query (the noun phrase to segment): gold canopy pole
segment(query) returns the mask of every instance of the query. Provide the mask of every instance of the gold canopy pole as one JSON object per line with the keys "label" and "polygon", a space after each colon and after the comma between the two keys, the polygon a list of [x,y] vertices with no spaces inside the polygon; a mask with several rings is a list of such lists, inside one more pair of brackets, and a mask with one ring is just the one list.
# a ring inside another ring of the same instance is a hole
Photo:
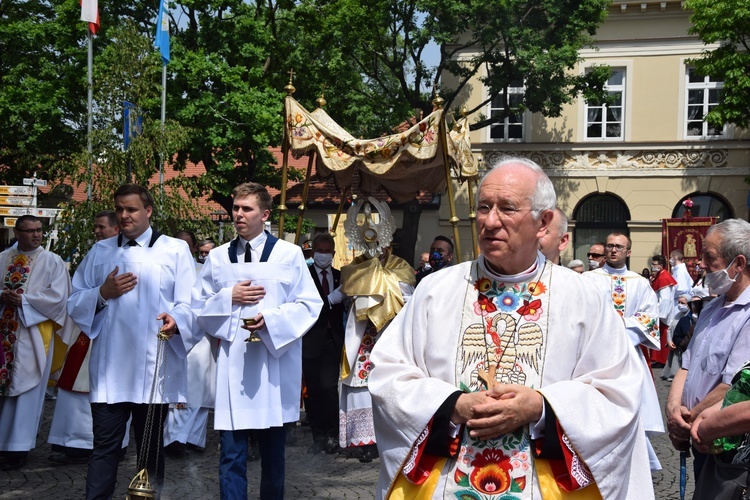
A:
{"label": "gold canopy pole", "polygon": [[343,211],[344,204],[349,190],[349,186],[345,186],[341,192],[341,197],[339,205],[333,224],[332,228],[330,230],[330,234],[335,237],[336,235],[336,229],[338,225],[341,215]]}
{"label": "gold canopy pole", "polygon": [[[298,245],[301,233],[304,215],[308,198],[308,194],[312,168],[316,152],[312,151],[309,157],[302,197],[299,209],[295,239],[295,244]],[[321,109],[326,103],[323,93],[317,100],[318,106]]]}
{"label": "gold canopy pole", "polygon": [[[443,112],[439,125],[439,141],[442,151],[445,173],[447,192],[451,216],[449,220],[453,227],[454,243],[454,254],[457,263],[461,263],[461,255],[458,225],[459,219],[456,215],[455,203],[451,178],[450,165],[448,156],[447,135],[444,113]],[[432,102],[436,109],[442,110],[444,101],[438,94]]]}
{"label": "gold canopy pole", "polygon": [[291,97],[296,90],[292,83],[294,72],[292,67],[289,72],[290,77],[289,82],[284,88],[287,94],[287,98],[284,105],[284,126],[282,148],[283,159],[282,164],[282,174],[280,198],[280,205],[278,206],[279,214],[279,220],[278,235],[279,239],[284,239],[284,219],[287,208],[285,204],[286,200],[286,194],[288,178],[288,160],[289,148],[288,125],[288,110],[286,105],[287,99]]}
{"label": "gold canopy pole", "polygon": [[[478,246],[477,219],[475,208],[475,202],[473,190],[474,177],[468,177],[467,182],[467,186],[469,202],[469,213],[468,217],[470,222],[472,239],[474,260],[478,258]],[[466,106],[462,106],[460,110],[461,116],[465,119],[468,113]]]}
{"label": "gold canopy pole", "polygon": [[297,222],[297,226],[295,238],[295,245],[299,244],[303,221],[304,214],[306,209],[305,203],[307,202],[310,181],[312,168],[316,152],[312,151],[309,156],[309,159],[306,174],[302,197],[299,207],[299,212]]}
{"label": "gold canopy pole", "polygon": [[475,207],[474,197],[473,192],[473,186],[474,178],[470,176],[467,181],[468,194],[469,200],[469,213],[468,217],[470,221],[473,249],[474,260],[478,258],[478,248],[477,225]]}

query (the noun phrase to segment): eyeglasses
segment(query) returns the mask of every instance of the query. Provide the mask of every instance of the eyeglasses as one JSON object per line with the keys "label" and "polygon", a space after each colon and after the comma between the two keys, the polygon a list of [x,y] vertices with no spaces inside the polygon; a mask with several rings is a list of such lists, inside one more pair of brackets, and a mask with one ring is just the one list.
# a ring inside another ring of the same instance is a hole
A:
{"label": "eyeglasses", "polygon": [[31,229],[16,229],[16,231],[29,234],[33,233],[37,233],[41,234],[43,233],[43,229],[41,228],[35,228]]}
{"label": "eyeglasses", "polygon": [[505,205],[501,206],[494,205],[490,207],[489,205],[483,204],[477,207],[477,211],[478,215],[485,216],[489,215],[490,212],[495,211],[499,217],[506,218],[512,217],[517,213],[524,211],[530,211],[530,209],[518,209],[514,207]]}
{"label": "eyeglasses", "polygon": [[610,251],[615,250],[618,252],[622,252],[629,248],[626,247],[626,246],[618,244],[616,245],[612,244],[609,244],[605,245],[605,250]]}
{"label": "eyeglasses", "polygon": [[594,253],[587,253],[587,257],[590,258],[601,258],[606,256],[604,254]]}

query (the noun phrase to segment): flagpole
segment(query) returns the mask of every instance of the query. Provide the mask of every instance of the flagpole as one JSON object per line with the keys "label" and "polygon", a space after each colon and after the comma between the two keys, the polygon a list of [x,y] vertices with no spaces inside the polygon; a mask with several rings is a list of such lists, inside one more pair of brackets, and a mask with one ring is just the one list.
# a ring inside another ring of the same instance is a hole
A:
{"label": "flagpole", "polygon": [[[161,115],[162,141],[163,144],[163,137],[165,126],[166,104],[166,94],[167,74],[166,63],[163,63],[162,80],[162,92]],[[159,164],[159,184],[161,188],[164,179],[164,175],[162,166],[166,158],[166,152],[164,152],[165,159],[164,157]]]}
{"label": "flagpole", "polygon": [[87,104],[87,141],[88,175],[87,200],[90,201],[92,197],[93,168],[92,147],[92,128],[93,120],[92,113],[93,91],[93,35],[90,26],[87,25],[88,50],[87,59],[87,84],[88,89]]}

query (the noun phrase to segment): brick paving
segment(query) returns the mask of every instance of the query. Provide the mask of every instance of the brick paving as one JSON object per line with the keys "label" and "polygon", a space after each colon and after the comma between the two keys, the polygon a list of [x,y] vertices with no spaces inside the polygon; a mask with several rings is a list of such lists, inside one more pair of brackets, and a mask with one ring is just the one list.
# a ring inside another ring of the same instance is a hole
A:
{"label": "brick paving", "polygon": [[[286,497],[290,499],[374,499],[374,486],[377,479],[379,459],[365,465],[354,459],[340,455],[308,454],[307,450],[313,443],[308,427],[297,426],[297,444],[287,448]],[[70,500],[84,498],[86,464],[58,466],[49,462],[50,446],[46,441],[55,401],[46,401],[43,419],[36,448],[30,452],[27,465],[18,471],[0,471],[0,499]],[[190,452],[183,458],[167,459],[166,479],[162,495],[162,499],[205,498],[218,498],[218,434],[209,430],[206,449],[203,453]],[[664,468],[652,476],[657,499],[679,499],[679,453],[672,449],[666,434],[653,439],[654,446]],[[114,498],[124,498],[129,483],[135,473],[135,444],[131,441],[127,457],[120,465]],[[259,490],[259,462],[250,462],[248,466],[250,498],[256,498]],[[657,378],[657,387],[661,401],[665,400],[670,384]],[[693,480],[689,477],[686,498],[692,498]],[[689,461],[689,476],[693,475]]]}

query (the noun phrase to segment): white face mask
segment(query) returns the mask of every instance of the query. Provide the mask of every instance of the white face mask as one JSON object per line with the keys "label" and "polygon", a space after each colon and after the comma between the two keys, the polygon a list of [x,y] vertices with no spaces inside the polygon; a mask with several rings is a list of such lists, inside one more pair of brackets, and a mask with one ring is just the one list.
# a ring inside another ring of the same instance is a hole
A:
{"label": "white face mask", "polygon": [[315,265],[320,268],[323,269],[330,267],[333,258],[333,254],[328,253],[324,253],[314,252],[313,258]]}
{"label": "white face mask", "polygon": [[593,270],[593,269],[597,269],[599,266],[599,262],[595,260],[589,260],[589,268]]}
{"label": "white face mask", "polygon": [[729,277],[727,269],[731,267],[737,257],[734,258],[726,268],[721,270],[707,273],[704,279],[704,284],[710,289],[713,294],[720,295],[729,291],[729,290],[736,281],[737,277],[733,278]]}
{"label": "white face mask", "polygon": [[669,262],[670,266],[674,267],[675,265],[675,259],[670,259]]}
{"label": "white face mask", "polygon": [[651,266],[651,271],[655,273],[658,273],[660,270],[660,266]]}
{"label": "white face mask", "polygon": [[677,308],[681,313],[685,313],[689,310],[689,306],[686,304],[678,304]]}

